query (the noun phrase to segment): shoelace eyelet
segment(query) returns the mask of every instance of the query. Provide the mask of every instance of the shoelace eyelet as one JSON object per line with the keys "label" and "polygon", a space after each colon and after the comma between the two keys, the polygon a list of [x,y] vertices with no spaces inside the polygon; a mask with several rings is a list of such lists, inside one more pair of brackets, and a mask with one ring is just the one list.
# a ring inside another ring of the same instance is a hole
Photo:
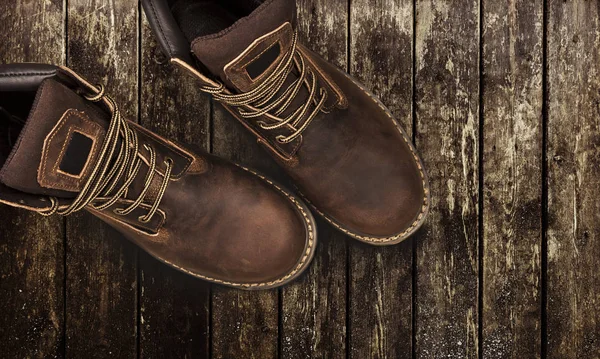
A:
{"label": "shoelace eyelet", "polygon": [[[102,84],[93,89],[98,93],[89,95],[83,95],[88,101],[97,102],[104,100],[112,115],[104,143],[97,162],[88,180],[79,194],[72,202],[62,210],[56,198],[50,196],[51,206],[47,209],[39,209],[39,213],[44,216],[50,216],[56,213],[66,216],[79,211],[89,206],[97,210],[107,210],[121,199],[125,198],[129,187],[137,176],[142,160],[139,156],[138,140],[136,132],[129,128],[128,122],[122,118],[117,105],[111,98],[105,95],[105,89]],[[116,208],[111,211],[116,215],[121,216],[128,215],[141,205],[150,187],[152,178],[155,174],[156,164],[156,153],[151,147],[145,144],[144,148],[150,152],[150,167],[144,187],[138,198],[128,208]],[[141,223],[148,223],[157,211],[169,183],[172,169],[173,159],[167,157],[165,161],[166,167],[163,182],[151,208],[147,215],[138,217]],[[111,197],[96,204],[92,203],[99,197]],[[116,147],[117,141],[122,138],[120,151]],[[119,189],[117,184],[124,180]],[[116,160],[113,160],[115,154]]]}
{"label": "shoelace eyelet", "polygon": [[[287,137],[281,136],[277,139],[278,143],[283,144],[289,143],[300,137],[302,133],[324,108],[327,97],[327,91],[320,83],[318,74],[304,60],[305,56],[302,50],[297,48],[297,41],[298,35],[295,31],[289,50],[275,68],[260,84],[250,91],[239,93],[233,93],[228,90],[223,83],[217,82],[211,85],[203,86],[201,90],[212,95],[219,102],[236,110],[240,117],[248,120],[267,115],[274,123],[266,123],[262,121],[253,123],[264,130],[275,130],[285,126],[294,132]],[[308,98],[301,104],[293,104],[303,86],[308,90]],[[290,83],[286,80],[295,67],[296,71],[296,78]]]}
{"label": "shoelace eyelet", "polygon": [[104,97],[105,93],[105,87],[101,84],[99,84],[97,89],[97,93],[92,95],[84,95],[84,98],[87,100],[91,102],[96,102],[100,100]]}

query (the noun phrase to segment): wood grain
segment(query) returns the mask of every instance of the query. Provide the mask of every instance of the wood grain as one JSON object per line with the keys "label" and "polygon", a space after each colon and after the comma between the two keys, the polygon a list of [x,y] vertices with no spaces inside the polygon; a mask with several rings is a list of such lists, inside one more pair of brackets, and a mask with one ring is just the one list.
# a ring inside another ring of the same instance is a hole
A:
{"label": "wood grain", "polygon": [[[419,235],[400,244],[389,247],[376,247],[361,245],[353,241],[351,249],[350,274],[351,282],[350,301],[351,305],[350,342],[352,358],[412,358],[412,327],[413,269],[413,240],[418,240]],[[407,132],[412,134],[413,70],[413,0],[361,0],[351,2],[351,65],[350,72],[375,93],[392,112]]]}
{"label": "wood grain", "polygon": [[564,2],[549,2],[548,21],[548,131],[547,142],[548,198],[547,267],[547,358],[600,358],[600,277],[598,273],[598,260],[600,256],[600,202],[598,198],[600,183],[600,12],[597,2],[568,1]]}
{"label": "wood grain", "polygon": [[[67,218],[67,241],[66,276],[67,280],[66,321],[66,356],[74,358],[88,357],[103,358],[112,356],[131,357],[136,355],[137,315],[137,259],[136,248],[121,235],[88,213],[81,212]],[[138,104],[137,98],[138,22],[137,1],[131,0],[107,3],[99,0],[70,0],[68,11],[68,65],[91,82],[105,85],[108,93],[119,105],[125,118],[137,120]]]}
{"label": "wood grain", "polygon": [[422,236],[417,244],[416,341],[416,357],[478,358],[478,302],[479,246],[478,203],[479,89],[479,2],[474,0],[448,3],[429,0],[418,0],[416,12],[416,112],[417,118],[416,143],[429,172],[432,196],[432,208]]}
{"label": "wood grain", "polygon": [[[442,358],[600,358],[600,280],[596,269],[600,251],[600,133],[600,9],[597,1],[525,1],[344,0],[336,1],[298,0],[300,32],[303,42],[362,81],[382,99],[409,133],[415,127],[415,140],[431,178],[433,205],[427,224],[411,239],[394,247],[374,248],[350,240],[319,220],[320,244],[312,267],[299,280],[279,290],[247,292],[213,286],[167,267],[123,240],[120,235],[87,214],[47,218],[4,206],[0,208],[0,357],[19,358],[112,357],[129,358]],[[68,64],[92,81],[105,84],[128,118],[137,121],[155,131],[258,169],[291,188],[291,183],[239,123],[198,91],[195,80],[171,66],[157,63],[157,44],[136,0],[16,0],[0,2],[0,62],[32,61]]]}
{"label": "wood grain", "polygon": [[[210,322],[209,304],[210,286],[205,282],[170,268],[152,258],[147,253],[140,253],[141,286],[140,301],[140,353],[142,358],[207,358],[209,354]],[[197,84],[192,78],[169,64],[161,64],[158,46],[145,17],[142,28],[141,93],[140,111],[142,125],[163,136],[206,150],[210,147],[209,129],[210,123],[210,101],[198,93]]]}
{"label": "wood grain", "polygon": [[[277,358],[279,351],[279,293],[277,289],[251,292],[217,286],[213,286],[212,305],[212,321],[213,325],[212,346],[212,358],[219,359],[227,359],[237,357],[262,359]],[[246,165],[280,181],[283,175],[269,155],[257,144],[256,138],[252,135],[235,119],[219,105],[215,103],[213,107],[213,126],[212,145],[213,153],[221,157]]]}
{"label": "wood grain", "polygon": [[[346,358],[346,320],[347,282],[346,276],[347,238],[320,219],[317,224],[319,242],[316,254],[311,266],[301,278],[282,289],[282,322],[281,345],[283,358],[307,358],[315,355],[330,358]],[[297,1],[298,9],[298,29],[302,42],[342,69],[347,69],[347,1],[326,2],[310,0]],[[287,188],[293,188],[291,184]]]}
{"label": "wood grain", "polygon": [[514,1],[506,2],[484,1],[483,6],[483,119],[484,123],[483,154],[483,316],[483,358],[535,358],[541,356],[541,290],[542,190],[542,113],[543,91],[542,87],[543,25],[543,1]]}
{"label": "wood grain", "polygon": [[[9,358],[64,358],[64,221],[59,217],[45,218],[36,214],[1,205],[0,210],[0,283],[0,336],[2,343],[2,356]],[[1,63],[26,62],[46,62],[64,65],[65,55],[64,16],[66,11],[62,0],[44,1],[17,0],[0,2],[0,59]]]}

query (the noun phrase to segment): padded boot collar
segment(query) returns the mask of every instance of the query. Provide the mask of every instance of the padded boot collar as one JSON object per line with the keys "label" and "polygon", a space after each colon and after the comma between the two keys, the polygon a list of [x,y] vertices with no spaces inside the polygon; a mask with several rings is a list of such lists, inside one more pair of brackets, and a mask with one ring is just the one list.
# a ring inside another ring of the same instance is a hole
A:
{"label": "padded boot collar", "polygon": [[150,25],[164,54],[170,59],[178,58],[191,65],[193,62],[190,53],[190,47],[189,43],[181,31],[170,10],[167,1],[163,0],[142,0],[142,5]]}
{"label": "padded boot collar", "polygon": [[[24,92],[36,93],[44,80],[50,79],[54,79],[71,88],[80,90],[86,93],[94,93],[96,88],[80,76],[68,68],[46,64],[30,63],[18,63],[16,64],[6,64],[0,65],[0,93],[5,92]],[[46,211],[52,207],[50,200],[47,196],[24,192],[0,183],[0,202],[15,207],[36,211]],[[59,209],[65,208],[69,203],[70,199],[58,198]],[[110,108],[109,104],[104,102],[105,107]]]}
{"label": "padded boot collar", "polygon": [[0,92],[35,92],[44,80],[50,78],[55,78],[70,87],[74,88],[79,87],[90,93],[95,93],[97,89],[91,84],[72,70],[66,67],[37,63],[17,63],[13,64],[4,64],[0,65]]}
{"label": "padded boot collar", "polygon": [[[79,85],[89,90],[92,86],[68,68],[63,68],[54,65],[35,63],[16,63],[14,64],[6,64],[0,65],[0,92],[36,92],[43,81],[50,78],[56,78],[73,86]],[[50,209],[52,205],[47,197],[23,192],[0,184],[0,202],[15,207],[36,211],[44,211]],[[59,199],[59,208],[64,208],[68,204],[69,200]]]}
{"label": "padded boot collar", "polygon": [[20,63],[18,64],[10,64],[0,66],[0,92],[7,92],[12,91],[17,92],[36,91],[42,82],[43,80],[56,76],[58,69],[58,67],[51,65],[32,63]]}

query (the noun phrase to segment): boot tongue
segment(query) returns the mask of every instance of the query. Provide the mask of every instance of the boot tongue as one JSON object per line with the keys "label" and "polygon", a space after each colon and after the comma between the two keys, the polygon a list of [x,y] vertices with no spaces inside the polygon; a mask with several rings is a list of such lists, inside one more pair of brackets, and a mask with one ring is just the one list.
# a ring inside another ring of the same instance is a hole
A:
{"label": "boot tongue", "polygon": [[192,51],[201,63],[208,68],[211,73],[218,76],[228,87],[242,92],[246,92],[253,89],[266,77],[272,72],[290,50],[294,33],[296,10],[295,0],[267,0],[249,15],[239,20],[230,27],[216,34],[196,38],[192,43]]}
{"label": "boot tongue", "polygon": [[8,158],[0,171],[0,183],[26,193],[64,198],[74,198],[82,189],[90,175],[93,165],[98,159],[99,152],[108,126],[109,116],[67,87],[52,79],[47,79],[40,86],[30,114]]}

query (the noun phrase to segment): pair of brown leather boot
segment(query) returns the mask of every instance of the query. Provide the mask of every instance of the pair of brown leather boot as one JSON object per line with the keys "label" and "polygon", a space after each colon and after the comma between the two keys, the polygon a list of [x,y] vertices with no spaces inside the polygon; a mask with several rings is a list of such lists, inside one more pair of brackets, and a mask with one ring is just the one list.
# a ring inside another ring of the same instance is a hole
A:
{"label": "pair of brown leather boot", "polygon": [[[0,202],[48,215],[73,213],[85,209],[123,233],[127,238],[164,263],[207,281],[245,289],[264,289],[282,285],[299,276],[312,260],[317,242],[316,224],[307,206],[295,194],[252,170],[166,139],[122,118],[116,103],[104,93],[103,86],[94,86],[68,68],[37,64],[0,65]],[[335,227],[354,238],[377,246],[401,242],[420,227],[428,210],[429,196],[426,174],[410,140],[387,109],[359,83],[297,42],[295,1],[291,0],[142,0],[144,10],[162,48],[170,61],[198,79],[198,89],[213,96],[252,133],[290,176],[305,201]]]}

